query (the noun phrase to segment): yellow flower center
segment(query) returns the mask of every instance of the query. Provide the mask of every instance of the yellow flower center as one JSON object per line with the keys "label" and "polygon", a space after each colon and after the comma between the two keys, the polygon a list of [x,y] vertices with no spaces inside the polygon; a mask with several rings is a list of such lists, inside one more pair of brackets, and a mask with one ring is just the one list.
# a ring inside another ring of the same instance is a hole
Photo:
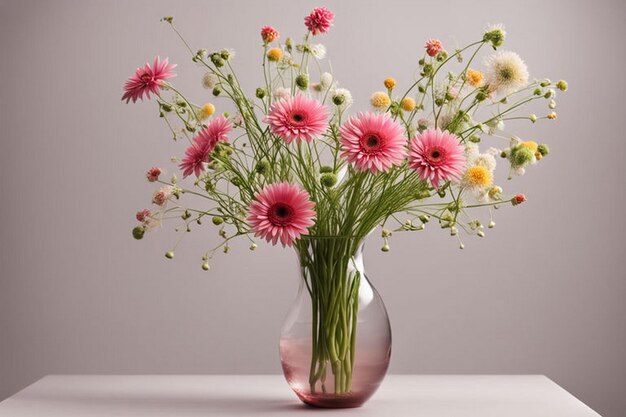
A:
{"label": "yellow flower center", "polygon": [[475,165],[467,169],[465,176],[465,181],[467,185],[473,188],[486,188],[492,185],[493,179],[493,175],[490,170],[483,166]]}
{"label": "yellow flower center", "polygon": [[520,147],[526,148],[530,150],[534,153],[536,153],[538,150],[538,144],[534,141],[526,141],[519,144]]}

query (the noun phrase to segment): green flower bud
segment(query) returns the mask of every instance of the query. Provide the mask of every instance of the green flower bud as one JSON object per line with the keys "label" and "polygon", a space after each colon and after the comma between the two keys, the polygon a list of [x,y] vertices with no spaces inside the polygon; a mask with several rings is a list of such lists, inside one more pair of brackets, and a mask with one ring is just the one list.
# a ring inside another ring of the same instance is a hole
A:
{"label": "green flower bud", "polygon": [[296,78],[295,82],[298,88],[302,90],[306,90],[308,88],[309,82],[309,78],[308,74],[301,74],[296,77]]}
{"label": "green flower bud", "polygon": [[221,59],[222,58],[227,61],[231,56],[231,52],[225,49],[220,52]]}
{"label": "green flower bud", "polygon": [[564,80],[560,80],[556,83],[556,87],[561,91],[566,91],[568,88],[568,83]]}
{"label": "green flower bud", "polygon": [[505,31],[500,27],[495,27],[483,34],[483,41],[491,43],[494,49],[503,45],[504,41],[505,41],[506,35]]}
{"label": "green flower bud", "polygon": [[442,106],[444,102],[444,100],[440,98],[436,98],[438,99],[435,99],[435,104],[438,106]]}
{"label": "green flower bud", "polygon": [[337,182],[337,176],[333,173],[325,173],[321,175],[320,180],[321,184],[326,187],[330,188],[334,186]]}
{"label": "green flower bud", "polygon": [[478,102],[482,102],[483,101],[487,98],[487,94],[483,91],[478,91],[476,95],[476,99]]}
{"label": "green flower bud", "polygon": [[535,123],[537,120],[537,116],[535,114],[531,114],[529,117],[530,121],[533,123]]}
{"label": "green flower bud", "polygon": [[546,144],[540,144],[537,149],[537,150],[542,156],[546,156],[548,155],[550,151],[548,145]]}
{"label": "green flower bud", "polygon": [[423,72],[422,70],[423,75],[429,75],[432,73],[433,69],[433,68],[432,64],[428,63],[426,63],[423,68]]}
{"label": "green flower bud", "polygon": [[255,170],[257,173],[262,175],[266,173],[269,169],[270,167],[270,163],[266,160],[260,160],[256,165]]}
{"label": "green flower bud", "polygon": [[425,93],[426,90],[424,86],[420,84],[418,84],[418,91],[421,93]]}
{"label": "green flower bud", "polygon": [[492,219],[488,225],[488,229],[489,227],[490,229],[495,227],[495,223]]}
{"label": "green flower bud", "polygon": [[481,140],[482,139],[478,136],[475,135],[471,136],[468,140],[473,143],[479,143]]}
{"label": "green flower bud", "polygon": [[213,224],[216,225],[221,225],[224,221],[224,219],[220,216],[214,216],[212,219]]}
{"label": "green flower bud", "polygon": [[209,264],[207,263],[209,262],[205,262],[202,264],[202,268],[204,271],[208,271],[210,268]]}
{"label": "green flower bud", "polygon": [[174,252],[172,251],[168,251],[165,253],[165,257],[168,259],[173,259],[174,257]]}
{"label": "green flower bud", "polygon": [[511,162],[514,167],[523,167],[533,161],[535,157],[533,152],[529,149],[524,147],[519,147],[514,150],[511,155]]}
{"label": "green flower bud", "polygon": [[417,200],[421,200],[430,197],[430,192],[427,190],[419,190],[414,196],[414,198]]}
{"label": "green flower bud", "polygon": [[141,226],[137,226],[132,230],[132,234],[135,239],[140,240],[142,239],[145,233],[145,228]]}
{"label": "green flower bud", "polygon": [[322,166],[320,169],[320,173],[332,173],[334,171],[332,166],[328,166],[326,165],[327,166]]}
{"label": "green flower bud", "polygon": [[442,62],[446,60],[448,57],[448,53],[444,50],[437,54],[436,59],[438,62]]}
{"label": "green flower bud", "polygon": [[218,68],[219,68],[223,67],[225,63],[224,60],[220,54],[214,53],[212,54],[211,55],[211,60],[214,65]]}
{"label": "green flower bud", "polygon": [[336,94],[338,95],[333,95],[332,100],[334,104],[338,106],[342,105],[345,101],[345,96],[342,94]]}
{"label": "green flower bud", "polygon": [[425,223],[429,222],[430,218],[430,216],[426,214],[423,214],[419,216],[419,220],[423,223]]}
{"label": "green flower bud", "polygon": [[221,88],[216,86],[216,87],[213,88],[212,93],[216,97],[220,95],[222,91]]}
{"label": "green flower bud", "polygon": [[389,252],[390,250],[390,246],[386,243],[382,246],[381,251],[385,252]]}
{"label": "green flower bud", "polygon": [[546,80],[541,81],[540,86],[542,87],[546,87],[550,85],[551,83],[552,82],[548,79],[544,79]]}
{"label": "green flower bud", "polygon": [[482,238],[483,237],[485,236],[484,232],[481,230],[477,232],[477,235]]}
{"label": "green flower bud", "polygon": [[255,251],[257,248],[258,247],[256,243],[252,243],[249,248],[251,251]]}
{"label": "green flower bud", "polygon": [[418,63],[421,67],[422,66],[425,64],[425,60],[423,58],[419,60]]}
{"label": "green flower bud", "polygon": [[536,88],[533,92],[533,93],[535,96],[539,96],[543,94],[542,90],[540,88]]}
{"label": "green flower bud", "polygon": [[171,24],[173,21],[173,17],[171,16],[166,16],[161,19],[161,20],[167,22]]}
{"label": "green flower bud", "polygon": [[544,98],[548,99],[554,97],[555,95],[555,91],[553,89],[549,89],[544,95]]}
{"label": "green flower bud", "polygon": [[261,88],[257,88],[255,94],[257,98],[262,99],[265,97],[266,93],[265,89]]}

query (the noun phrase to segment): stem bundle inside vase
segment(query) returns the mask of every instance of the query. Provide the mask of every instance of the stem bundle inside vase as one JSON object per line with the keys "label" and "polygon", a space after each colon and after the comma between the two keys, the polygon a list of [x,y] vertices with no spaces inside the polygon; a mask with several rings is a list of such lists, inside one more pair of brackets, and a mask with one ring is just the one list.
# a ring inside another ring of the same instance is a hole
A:
{"label": "stem bundle inside vase", "polygon": [[317,391],[327,392],[326,383],[327,378],[333,378],[333,394],[350,393],[356,348],[357,319],[359,306],[359,288],[361,273],[356,267],[353,256],[354,250],[352,238],[329,238],[327,239],[304,239],[298,246],[298,253],[303,276],[311,299],[312,313],[312,349],[309,382],[311,394]]}

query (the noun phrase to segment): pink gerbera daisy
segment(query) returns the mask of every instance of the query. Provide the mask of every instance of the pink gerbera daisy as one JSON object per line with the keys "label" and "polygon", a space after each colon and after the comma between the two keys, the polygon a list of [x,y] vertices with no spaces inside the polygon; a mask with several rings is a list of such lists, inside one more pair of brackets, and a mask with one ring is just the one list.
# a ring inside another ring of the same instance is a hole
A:
{"label": "pink gerbera daisy", "polygon": [[436,56],[439,52],[443,51],[443,46],[441,42],[437,39],[431,39],[426,42],[425,47],[427,54],[431,57],[432,57]]}
{"label": "pink gerbera daisy", "polygon": [[460,180],[465,162],[464,151],[464,147],[460,144],[457,136],[447,131],[442,131],[438,129],[429,128],[421,133],[410,141],[409,162],[411,168],[414,169],[423,180],[428,181],[435,187],[439,187],[440,183],[451,180]]}
{"label": "pink gerbera daisy", "polygon": [[269,114],[265,117],[264,121],[270,125],[272,133],[284,139],[289,145],[293,140],[310,142],[314,136],[322,133],[326,131],[328,120],[328,111],[319,101],[302,95],[290,96],[274,102],[271,107]]}
{"label": "pink gerbera daisy", "polygon": [[314,218],[316,214],[314,210],[314,204],[310,199],[309,194],[298,186],[286,182],[269,185],[256,194],[254,200],[249,207],[247,220],[256,236],[263,238],[275,245],[279,239],[283,247],[290,245],[302,235],[308,234],[308,228],[314,224]]}
{"label": "pink gerbera daisy", "polygon": [[395,165],[401,165],[406,153],[406,139],[403,135],[403,128],[386,113],[360,113],[339,127],[342,146],[342,155],[360,171],[368,170],[374,173],[384,171]]}
{"label": "pink gerbera daisy", "polygon": [[133,104],[139,99],[143,100],[144,93],[149,100],[151,93],[157,95],[165,80],[177,76],[172,71],[177,65],[169,65],[167,57],[162,62],[158,56],[154,58],[153,66],[146,62],[143,68],[138,68],[133,76],[128,79],[125,84],[122,99],[128,103],[132,98]]}
{"label": "pink gerbera daisy", "polygon": [[183,171],[183,177],[187,177],[193,173],[198,177],[205,169],[204,164],[210,162],[210,155],[219,141],[228,142],[227,134],[233,129],[230,123],[225,117],[220,116],[209,123],[207,127],[201,130],[194,139],[192,144],[185,152],[185,157],[179,166]]}
{"label": "pink gerbera daisy", "polygon": [[304,18],[305,24],[309,30],[314,36],[320,34],[328,32],[332,24],[334,17],[334,13],[324,7],[316,8],[309,15]]}

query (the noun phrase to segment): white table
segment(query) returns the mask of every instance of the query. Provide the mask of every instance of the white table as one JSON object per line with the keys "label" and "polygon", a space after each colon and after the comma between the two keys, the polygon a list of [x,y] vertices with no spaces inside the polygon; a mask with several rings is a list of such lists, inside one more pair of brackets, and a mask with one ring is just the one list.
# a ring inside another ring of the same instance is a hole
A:
{"label": "white table", "polygon": [[127,417],[160,416],[183,417],[193,416],[212,417],[293,416],[321,416],[326,417],[351,415],[385,417],[577,417],[599,416],[598,414],[546,377],[537,375],[489,376],[389,375],[373,398],[360,409],[322,410],[310,408],[300,403],[280,375],[238,376],[214,375],[62,376],[47,376],[6,400],[0,403],[0,417]]}

